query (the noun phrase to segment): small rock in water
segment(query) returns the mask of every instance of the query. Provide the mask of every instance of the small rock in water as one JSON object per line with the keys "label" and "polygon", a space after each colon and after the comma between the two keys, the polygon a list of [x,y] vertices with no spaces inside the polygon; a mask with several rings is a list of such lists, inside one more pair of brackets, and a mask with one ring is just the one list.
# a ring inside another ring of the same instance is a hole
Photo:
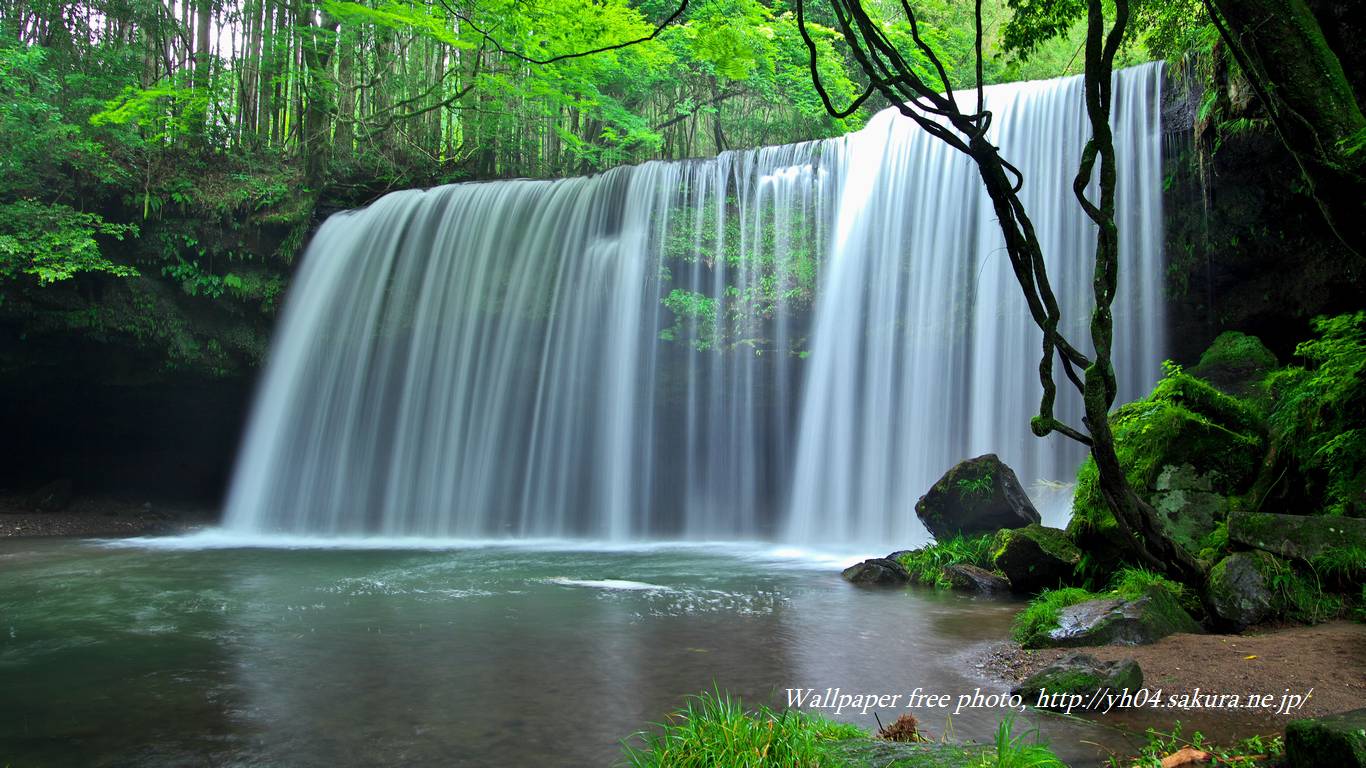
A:
{"label": "small rock in water", "polygon": [[894,560],[883,558],[873,558],[845,569],[841,575],[847,580],[855,584],[872,585],[905,585],[909,580],[909,575],[903,566]]}
{"label": "small rock in water", "polygon": [[943,571],[946,578],[952,585],[956,589],[990,594],[1010,591],[1010,583],[1003,577],[979,567],[968,564],[960,563],[945,567]]}

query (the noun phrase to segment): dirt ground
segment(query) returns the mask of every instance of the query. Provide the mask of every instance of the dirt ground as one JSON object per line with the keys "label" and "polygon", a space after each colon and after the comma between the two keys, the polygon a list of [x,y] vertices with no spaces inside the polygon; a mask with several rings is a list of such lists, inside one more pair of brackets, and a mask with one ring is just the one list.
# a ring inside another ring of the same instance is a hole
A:
{"label": "dirt ground", "polygon": [[1014,643],[995,644],[978,662],[984,672],[1008,681],[1019,681],[1066,653],[1078,651],[1106,661],[1133,658],[1143,670],[1145,688],[1163,688],[1163,696],[1195,693],[1197,687],[1202,694],[1275,694],[1278,699],[1286,690],[1298,694],[1314,690],[1301,710],[1273,717],[1282,720],[1319,716],[1366,707],[1366,624],[1340,621],[1316,626],[1253,630],[1243,635],[1211,635],[1177,634],[1146,646],[1105,646],[1096,648],[1024,650]]}
{"label": "dirt ground", "polygon": [[212,510],[182,506],[153,504],[149,502],[100,497],[73,499],[61,512],[37,512],[25,497],[18,495],[0,495],[0,538],[54,536],[121,537],[181,532],[211,523],[215,517]]}

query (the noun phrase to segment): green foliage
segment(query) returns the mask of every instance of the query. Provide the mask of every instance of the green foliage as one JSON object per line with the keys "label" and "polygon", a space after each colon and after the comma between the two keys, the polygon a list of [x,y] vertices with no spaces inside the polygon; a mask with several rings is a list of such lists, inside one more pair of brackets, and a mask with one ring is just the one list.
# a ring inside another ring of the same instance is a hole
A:
{"label": "green foliage", "polygon": [[1169,580],[1148,570],[1140,568],[1123,568],[1113,576],[1110,587],[1111,591],[1126,599],[1138,599],[1153,588],[1165,591],[1179,601],[1183,599],[1187,592],[1184,586]]}
{"label": "green foliage", "polygon": [[[732,197],[682,206],[671,215],[662,246],[666,261],[663,280],[682,287],[672,288],[662,302],[676,315],[674,324],[660,333],[663,340],[688,343],[700,351],[728,351],[743,343],[761,354],[772,346],[770,321],[782,310],[806,307],[814,300],[818,255],[814,244],[818,237],[807,217],[798,213],[786,221],[778,222],[770,203],[742,217],[738,202]],[[790,348],[776,353],[800,355],[803,350]],[[703,271],[713,271],[713,278],[701,279]],[[720,271],[724,285],[718,284],[715,272]],[[725,207],[725,217],[718,217],[719,207]]]}
{"label": "green foliage", "polygon": [[662,304],[674,314],[675,320],[673,324],[660,332],[660,338],[667,341],[687,338],[697,351],[706,351],[713,348],[716,342],[716,300],[699,293],[678,289],[674,289],[661,300]]}
{"label": "green foliage", "polygon": [[960,477],[956,480],[956,485],[961,495],[980,498],[987,498],[991,496],[994,486],[994,477],[989,471],[975,478]]}
{"label": "green foliage", "polygon": [[1345,604],[1341,596],[1325,592],[1317,575],[1311,574],[1307,576],[1300,573],[1291,565],[1282,563],[1276,566],[1269,579],[1269,586],[1274,594],[1281,613],[1291,620],[1308,624],[1317,624],[1337,618],[1343,614]]}
{"label": "green foliage", "polygon": [[1030,728],[1017,735],[1013,734],[1015,718],[1013,711],[999,724],[994,737],[992,750],[983,755],[970,768],[1067,768],[1065,764],[1055,755],[1042,740],[1038,728]]}
{"label": "green foliage", "polygon": [[1225,746],[1208,743],[1201,732],[1195,731],[1189,739],[1182,736],[1182,724],[1177,720],[1169,734],[1149,727],[1146,741],[1140,748],[1137,756],[1122,758],[1113,755],[1108,762],[1112,768],[1161,768],[1164,758],[1186,747],[1212,754],[1211,766],[1226,766],[1230,768],[1252,768],[1268,764],[1277,764],[1284,753],[1283,737],[1256,735]]}
{"label": "green foliage", "polygon": [[116,240],[138,233],[135,225],[109,223],[98,214],[81,212],[60,204],[45,204],[30,200],[21,200],[11,203],[0,204],[0,278],[10,279],[20,274],[33,275],[41,285],[68,279],[81,272],[102,272],[121,277],[135,276],[138,272],[131,267],[113,263],[103,255],[97,237],[106,237]]}
{"label": "green foliage", "polygon": [[1318,338],[1299,344],[1295,353],[1306,365],[1286,368],[1273,374],[1268,380],[1274,403],[1269,419],[1273,441],[1292,459],[1312,497],[1321,499],[1323,513],[1358,517],[1366,516],[1366,311],[1329,318],[1317,318],[1314,325]]}
{"label": "green foliage", "polygon": [[626,742],[624,746],[627,764],[636,768],[816,768],[827,764],[822,747],[827,742],[868,736],[862,729],[794,710],[778,713],[764,706],[749,713],[738,700],[714,690],[693,697],[655,730],[636,733],[631,740],[643,742],[643,749]]}
{"label": "green foliage", "polygon": [[1128,600],[1136,600],[1156,590],[1166,593],[1173,601],[1189,613],[1198,614],[1203,612],[1199,595],[1184,585],[1177,583],[1145,569],[1127,567],[1119,570],[1112,576],[1109,586],[1110,592]]}
{"label": "green foliage", "polygon": [[1366,583],[1366,548],[1350,546],[1329,547],[1313,557],[1310,563],[1315,573],[1324,578],[1333,579],[1346,583]]}
{"label": "green foliage", "polygon": [[1051,590],[1045,590],[1030,601],[1026,608],[1015,617],[1012,628],[1012,637],[1022,645],[1027,647],[1035,644],[1038,639],[1045,637],[1047,633],[1059,626],[1058,621],[1062,609],[1095,598],[1099,596],[1081,588],[1068,587]]}
{"label": "green foliage", "polygon": [[[1174,58],[1194,48],[1211,27],[1208,14],[1200,0],[1134,0],[1130,4],[1130,18],[1125,40],[1130,47],[1140,41],[1148,56],[1155,58]],[[1060,40],[1072,41],[1078,27],[1084,24],[1088,4],[1083,0],[1006,0],[1013,13],[1003,30],[1003,48],[1010,54],[1027,60]]]}
{"label": "green foliage", "polygon": [[945,578],[944,569],[950,565],[965,564],[991,570],[994,545],[993,534],[971,537],[958,535],[944,541],[934,543],[900,555],[897,561],[907,570],[912,582],[944,589],[951,588],[952,584]]}

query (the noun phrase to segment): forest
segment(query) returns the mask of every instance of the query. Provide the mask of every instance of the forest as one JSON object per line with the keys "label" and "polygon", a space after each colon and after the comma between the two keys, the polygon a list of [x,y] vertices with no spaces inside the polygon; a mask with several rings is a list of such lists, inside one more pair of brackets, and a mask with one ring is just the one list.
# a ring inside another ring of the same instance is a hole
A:
{"label": "forest", "polygon": [[276,765],[987,766],[1366,766],[1366,44],[1354,3],[1319,0],[0,0],[0,415],[11,450],[0,466],[0,671],[15,687],[0,705],[0,766],[244,764]]}

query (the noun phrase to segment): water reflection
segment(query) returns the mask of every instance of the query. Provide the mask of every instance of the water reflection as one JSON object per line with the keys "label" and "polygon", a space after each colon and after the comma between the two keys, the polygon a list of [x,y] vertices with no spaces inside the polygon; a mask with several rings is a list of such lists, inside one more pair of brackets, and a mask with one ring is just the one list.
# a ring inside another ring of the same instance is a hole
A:
{"label": "water reflection", "polygon": [[[493,549],[434,552],[211,550],[192,552],[110,550],[76,542],[0,542],[7,568],[0,580],[0,757],[12,765],[336,765],[477,766],[496,764],[611,765],[620,757],[619,740],[679,705],[687,694],[716,686],[754,703],[782,704],[788,686],[881,692],[1002,690],[976,674],[969,660],[989,642],[1005,635],[1016,605],[929,591],[865,591],[848,586],[833,572],[692,550],[600,554]],[[1106,728],[1049,717],[1029,716],[1059,745],[1122,743]],[[971,711],[952,717],[952,729],[959,738],[989,739],[1002,712]],[[945,713],[916,711],[933,733],[947,730]],[[1095,758],[1096,747],[1070,746],[1072,758]],[[872,717],[848,712],[843,718],[871,728]]]}

